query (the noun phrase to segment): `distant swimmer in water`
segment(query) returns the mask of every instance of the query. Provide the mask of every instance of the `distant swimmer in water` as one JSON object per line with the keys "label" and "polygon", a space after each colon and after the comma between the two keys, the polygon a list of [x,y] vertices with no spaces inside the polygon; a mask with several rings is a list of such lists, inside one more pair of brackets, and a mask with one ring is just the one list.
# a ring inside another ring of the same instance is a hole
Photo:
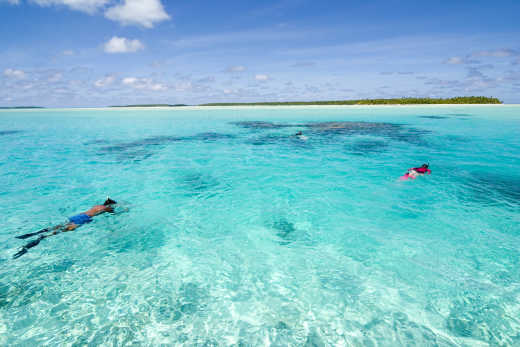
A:
{"label": "distant swimmer in water", "polygon": [[297,133],[293,135],[295,137],[301,140],[305,140],[304,141],[308,139],[308,137],[304,135],[303,135],[302,131],[298,131]]}
{"label": "distant swimmer in water", "polygon": [[401,176],[401,180],[411,179],[415,179],[419,176],[426,174],[431,174],[431,170],[429,168],[429,164],[424,164],[420,167],[410,168],[405,175]]}
{"label": "distant swimmer in water", "polygon": [[106,212],[114,213],[114,206],[117,202],[109,198],[107,198],[103,205],[96,205],[87,211],[68,218],[68,222],[49,228],[45,228],[39,231],[18,236],[15,238],[24,239],[34,236],[40,235],[38,238],[30,242],[21,248],[22,249],[13,256],[14,260],[27,253],[27,250],[39,244],[41,240],[50,236],[58,234],[60,232],[65,232],[74,230],[84,224],[91,223],[93,217]]}

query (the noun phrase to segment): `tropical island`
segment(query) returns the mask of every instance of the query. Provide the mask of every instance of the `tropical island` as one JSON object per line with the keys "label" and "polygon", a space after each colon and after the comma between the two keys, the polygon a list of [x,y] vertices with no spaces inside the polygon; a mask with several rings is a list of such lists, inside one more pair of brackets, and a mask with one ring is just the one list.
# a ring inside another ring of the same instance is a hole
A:
{"label": "tropical island", "polygon": [[466,97],[440,98],[411,98],[369,99],[347,100],[325,101],[307,101],[285,102],[264,102],[242,103],[209,103],[198,105],[201,106],[280,106],[303,105],[410,105],[433,104],[502,104],[502,101],[494,97],[472,96]]}
{"label": "tropical island", "polygon": [[116,108],[139,107],[174,107],[189,106],[185,104],[133,104],[131,105],[122,105],[108,106],[111,107]]}

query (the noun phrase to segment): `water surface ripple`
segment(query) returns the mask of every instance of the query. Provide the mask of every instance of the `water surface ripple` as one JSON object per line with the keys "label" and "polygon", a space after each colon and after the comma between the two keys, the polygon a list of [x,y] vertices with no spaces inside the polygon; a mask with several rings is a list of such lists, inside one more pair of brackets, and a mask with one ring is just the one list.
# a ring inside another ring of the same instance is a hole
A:
{"label": "water surface ripple", "polygon": [[[64,110],[0,111],[0,217],[0,345],[71,345],[324,346],[330,345],[379,346],[411,345],[424,346],[509,346],[520,345],[520,106],[443,106],[421,107],[256,108],[145,110]],[[123,214],[101,216],[75,231],[47,238],[16,261],[11,257],[24,242],[13,237],[57,223],[102,201],[108,194],[130,210]],[[398,181],[406,169],[429,161],[433,174],[413,181]],[[306,140],[294,135],[301,130]]]}

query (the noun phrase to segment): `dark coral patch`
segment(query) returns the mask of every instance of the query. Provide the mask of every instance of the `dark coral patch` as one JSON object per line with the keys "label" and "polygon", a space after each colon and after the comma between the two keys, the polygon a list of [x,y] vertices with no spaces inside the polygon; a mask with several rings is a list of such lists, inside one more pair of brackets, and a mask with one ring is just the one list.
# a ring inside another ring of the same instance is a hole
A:
{"label": "dark coral patch", "polygon": [[24,132],[25,131],[19,130],[0,130],[0,136],[15,134]]}
{"label": "dark coral patch", "polygon": [[231,125],[232,124],[239,127],[249,129],[276,129],[285,128],[296,127],[300,125],[293,124],[289,124],[277,123],[261,121],[239,121],[237,122],[231,122]]}
{"label": "dark coral patch", "polygon": [[147,137],[139,140],[106,146],[100,148],[100,154],[113,153],[118,154],[117,158],[119,161],[130,160],[139,161],[148,158],[153,155],[152,149],[157,146],[167,145],[167,144],[184,141],[203,141],[207,142],[234,138],[234,135],[207,132],[185,137],[169,136],[159,136]]}
{"label": "dark coral patch", "polygon": [[296,229],[293,223],[288,221],[284,218],[281,218],[273,222],[272,227],[277,231],[277,235],[282,238],[287,239],[290,235],[296,231]]}
{"label": "dark coral patch", "polygon": [[235,135],[229,134],[223,134],[212,132],[206,132],[204,133],[200,133],[193,136],[182,138],[185,140],[190,140],[211,141],[215,141],[219,140],[232,139],[236,137]]}
{"label": "dark coral patch", "polygon": [[101,148],[102,151],[111,152],[119,152],[128,150],[140,147],[149,146],[154,146],[164,144],[170,142],[175,142],[183,140],[179,137],[169,136],[156,136],[154,137],[150,137],[130,142],[117,144],[117,145],[106,146]]}
{"label": "dark coral patch", "polygon": [[492,204],[501,204],[505,203],[517,205],[520,205],[520,178],[519,176],[482,173],[475,173],[469,178],[468,178],[465,185],[471,191],[473,200]]}
{"label": "dark coral patch", "polygon": [[359,155],[365,155],[384,152],[389,144],[382,140],[370,140],[367,139],[363,140],[359,140],[355,142],[346,148],[354,154]]}
{"label": "dark coral patch", "polygon": [[[402,124],[379,122],[349,121],[314,122],[302,124],[286,124],[257,121],[231,123],[244,128],[257,129],[276,129],[293,127],[298,128],[306,128],[305,137],[312,138],[320,137],[322,141],[328,138],[332,139],[337,135],[348,135],[346,136],[359,135],[388,138],[392,140],[421,145],[425,144],[423,137],[431,132],[430,131],[409,127]],[[249,142],[256,145],[284,142],[293,137],[286,135],[270,134],[260,138]],[[299,143],[305,141],[297,141]]]}
{"label": "dark coral patch", "polygon": [[447,119],[450,117],[442,116],[419,116],[419,118],[432,119]]}

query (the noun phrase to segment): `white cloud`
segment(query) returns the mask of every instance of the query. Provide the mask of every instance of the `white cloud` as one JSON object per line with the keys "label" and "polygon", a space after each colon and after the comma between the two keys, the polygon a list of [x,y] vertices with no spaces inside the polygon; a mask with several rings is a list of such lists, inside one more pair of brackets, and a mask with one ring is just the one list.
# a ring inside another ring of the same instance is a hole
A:
{"label": "white cloud", "polygon": [[148,28],[152,28],[156,23],[170,19],[170,16],[166,13],[160,0],[124,0],[124,3],[115,6],[108,9],[105,13],[106,18],[119,22],[124,25],[139,25]]}
{"label": "white cloud", "polygon": [[460,64],[464,63],[464,59],[460,57],[451,57],[445,61],[445,64]]}
{"label": "white cloud", "polygon": [[100,8],[105,6],[110,0],[32,0],[36,3],[41,6],[63,5],[75,10],[86,12],[91,14],[95,12]]}
{"label": "white cloud", "polygon": [[70,56],[74,55],[76,53],[72,50],[65,50],[64,52],[63,50],[63,55]]}
{"label": "white cloud", "polygon": [[20,0],[7,0],[7,2],[11,4],[16,5],[20,4]]}
{"label": "white cloud", "polygon": [[110,53],[124,53],[135,52],[144,49],[144,45],[137,39],[133,40],[127,39],[128,38],[113,36],[104,46],[105,52]]}
{"label": "white cloud", "polygon": [[240,65],[236,66],[231,66],[226,69],[225,72],[242,72],[246,70],[247,69],[243,66]]}
{"label": "white cloud", "polygon": [[257,81],[267,81],[269,78],[269,76],[264,74],[258,74],[254,76]]}
{"label": "white cloud", "polygon": [[9,68],[4,70],[4,74],[6,77],[19,79],[23,79],[25,76],[25,72],[21,70],[11,69]]}
{"label": "white cloud", "polygon": [[94,85],[99,88],[107,86],[111,84],[115,81],[115,76],[111,75],[110,75],[105,76],[105,77],[94,82]]}
{"label": "white cloud", "polygon": [[137,82],[138,80],[137,78],[133,77],[126,77],[128,78],[124,78],[122,81],[123,84],[131,85]]}
{"label": "white cloud", "polygon": [[130,86],[136,89],[139,89],[153,91],[162,91],[167,90],[167,87],[163,84],[154,82],[152,79],[146,78],[127,77],[122,80],[123,85],[124,84]]}

